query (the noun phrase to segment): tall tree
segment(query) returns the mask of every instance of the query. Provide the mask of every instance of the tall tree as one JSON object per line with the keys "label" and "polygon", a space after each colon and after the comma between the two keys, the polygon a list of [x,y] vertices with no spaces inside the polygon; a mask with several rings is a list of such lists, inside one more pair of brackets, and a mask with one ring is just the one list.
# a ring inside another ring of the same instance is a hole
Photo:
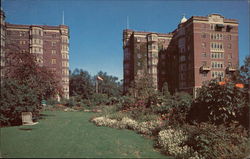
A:
{"label": "tall tree", "polygon": [[70,96],[80,95],[81,96],[84,98],[90,98],[90,97],[94,92],[94,86],[92,78],[88,71],[85,71],[81,69],[76,69],[72,72],[74,73],[70,73],[69,88],[70,86]]}
{"label": "tall tree", "polygon": [[117,77],[110,75],[109,75],[105,72],[99,71],[95,77],[94,75],[94,78],[96,81],[98,76],[102,78],[104,80],[98,80],[98,85],[99,93],[107,94],[109,96],[107,97],[116,96],[120,96],[122,93],[122,86],[121,82],[118,81],[118,77]]}

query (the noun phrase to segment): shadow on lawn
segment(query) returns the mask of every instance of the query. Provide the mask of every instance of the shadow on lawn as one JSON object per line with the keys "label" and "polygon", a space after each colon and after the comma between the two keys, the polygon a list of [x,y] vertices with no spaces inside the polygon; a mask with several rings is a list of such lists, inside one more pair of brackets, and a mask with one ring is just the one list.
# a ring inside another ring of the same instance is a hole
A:
{"label": "shadow on lawn", "polygon": [[38,120],[44,119],[48,117],[55,117],[57,115],[51,114],[47,115],[49,114],[40,114],[38,118]]}
{"label": "shadow on lawn", "polygon": [[28,131],[33,129],[31,128],[19,128],[19,130],[23,130]]}

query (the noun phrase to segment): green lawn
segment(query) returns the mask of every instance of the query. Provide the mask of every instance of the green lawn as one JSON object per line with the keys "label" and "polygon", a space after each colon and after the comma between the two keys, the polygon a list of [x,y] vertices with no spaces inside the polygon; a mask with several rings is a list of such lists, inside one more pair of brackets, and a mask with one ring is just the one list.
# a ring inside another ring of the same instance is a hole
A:
{"label": "green lawn", "polygon": [[107,158],[115,157],[118,158],[122,157],[131,158],[140,158],[144,157],[151,158],[162,158],[166,157],[153,149],[153,141],[133,132],[129,130],[121,130],[105,127],[98,127],[88,121],[93,114],[94,113],[78,112],[62,112],[59,111],[55,112],[44,112],[45,116],[43,120],[42,118],[37,125],[29,126],[24,126],[1,128],[1,157],[29,157],[33,158],[42,157],[55,157],[59,158],[64,157],[98,158],[102,157]]}

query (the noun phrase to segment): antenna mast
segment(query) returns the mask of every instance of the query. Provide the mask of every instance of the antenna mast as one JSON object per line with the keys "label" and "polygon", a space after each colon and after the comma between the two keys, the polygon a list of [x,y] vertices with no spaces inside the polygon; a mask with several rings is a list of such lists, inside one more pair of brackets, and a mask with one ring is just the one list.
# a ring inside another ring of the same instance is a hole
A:
{"label": "antenna mast", "polygon": [[129,16],[127,16],[127,29],[129,29]]}
{"label": "antenna mast", "polygon": [[62,19],[62,25],[64,25],[64,12],[63,10]]}

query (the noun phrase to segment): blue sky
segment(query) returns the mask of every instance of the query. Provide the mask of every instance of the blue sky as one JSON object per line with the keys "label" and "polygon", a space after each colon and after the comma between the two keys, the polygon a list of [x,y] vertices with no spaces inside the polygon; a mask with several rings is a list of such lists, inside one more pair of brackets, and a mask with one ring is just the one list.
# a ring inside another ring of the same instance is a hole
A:
{"label": "blue sky", "polygon": [[159,32],[166,33],[173,31],[177,26],[184,13],[188,19],[193,15],[200,16],[205,16],[212,13],[218,13],[227,18],[235,19],[239,19],[239,57],[241,66],[245,57],[249,52],[249,3],[247,0],[237,1],[182,1],[178,0],[174,1],[160,0],[126,0],[96,0],[92,1],[88,0],[3,0],[2,6],[6,15],[6,21],[15,24],[28,24],[57,25],[62,24],[62,12],[64,11],[65,22],[70,28],[70,69],[81,68],[88,71],[93,75],[101,70],[117,77],[122,80],[123,76],[123,61],[122,38],[122,31],[126,28],[127,16],[129,17],[129,28],[134,30]]}

